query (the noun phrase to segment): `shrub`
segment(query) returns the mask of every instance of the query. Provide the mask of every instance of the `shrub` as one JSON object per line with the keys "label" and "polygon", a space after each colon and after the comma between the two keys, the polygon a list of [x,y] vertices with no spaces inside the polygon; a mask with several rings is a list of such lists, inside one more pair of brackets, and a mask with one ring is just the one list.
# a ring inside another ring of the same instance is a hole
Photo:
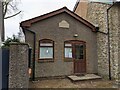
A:
{"label": "shrub", "polygon": [[4,42],[2,47],[9,47],[11,42],[16,42],[20,43],[20,40],[18,38],[17,39],[15,35],[13,35],[12,38],[7,38]]}

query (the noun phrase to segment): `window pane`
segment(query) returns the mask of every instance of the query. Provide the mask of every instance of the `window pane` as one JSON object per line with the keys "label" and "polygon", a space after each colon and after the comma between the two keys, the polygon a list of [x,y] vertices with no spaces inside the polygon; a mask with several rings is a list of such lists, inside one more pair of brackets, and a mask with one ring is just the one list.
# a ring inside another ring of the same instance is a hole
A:
{"label": "window pane", "polygon": [[72,58],[72,48],[65,48],[65,58]]}
{"label": "window pane", "polygon": [[75,59],[83,59],[84,57],[84,49],[83,45],[75,45],[75,49],[76,53],[75,55]]}
{"label": "window pane", "polygon": [[40,46],[53,46],[53,44],[51,43],[40,43]]}
{"label": "window pane", "polygon": [[53,48],[51,47],[40,47],[40,59],[49,58],[53,58]]}

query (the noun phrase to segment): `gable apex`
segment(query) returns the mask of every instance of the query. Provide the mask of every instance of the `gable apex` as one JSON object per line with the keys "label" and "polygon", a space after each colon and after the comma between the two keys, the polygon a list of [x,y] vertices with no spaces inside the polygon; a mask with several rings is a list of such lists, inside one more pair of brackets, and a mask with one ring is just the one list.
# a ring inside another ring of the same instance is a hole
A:
{"label": "gable apex", "polygon": [[62,7],[64,8],[61,8],[57,10],[51,12],[37,17],[27,20],[21,22],[20,25],[22,28],[29,28],[32,24],[37,22],[51,17],[62,13],[66,13],[79,21],[85,25],[92,29],[92,31],[96,31],[96,29],[94,25],[82,18],[70,10],[66,7]]}

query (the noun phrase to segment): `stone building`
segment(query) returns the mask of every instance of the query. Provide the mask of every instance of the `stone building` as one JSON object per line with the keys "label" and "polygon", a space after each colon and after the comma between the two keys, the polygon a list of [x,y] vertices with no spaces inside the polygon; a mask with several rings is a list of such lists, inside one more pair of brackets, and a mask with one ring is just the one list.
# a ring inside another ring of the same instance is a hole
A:
{"label": "stone building", "polygon": [[108,78],[109,74],[109,64],[108,57],[109,59],[108,52],[108,40],[107,31],[108,33],[107,28],[107,10],[110,6],[109,4],[97,2],[90,2],[92,3],[88,3],[88,13],[87,11],[86,19],[95,25],[99,27],[99,32],[97,34],[97,47],[98,63],[98,73],[103,76]]}
{"label": "stone building", "polygon": [[[96,27],[90,23],[69,10],[65,7],[64,7],[60,9],[46,14],[41,16],[40,16],[21,22],[21,24],[20,24],[23,29],[23,31],[25,35],[25,39],[28,44],[32,47],[33,51],[33,57],[35,61],[35,77],[43,77],[58,76],[62,76],[74,74],[79,74],[94,73],[98,73],[97,64],[97,46],[96,31]],[[34,68],[32,68],[34,74]]]}
{"label": "stone building", "polygon": [[109,25],[110,37],[110,51],[111,65],[111,72],[113,73],[111,73],[113,77],[115,77],[120,80],[120,2],[117,2],[113,4],[109,10],[109,17],[108,15],[109,19],[108,20],[109,22],[108,27]]}
{"label": "stone building", "polygon": [[[113,4],[114,7],[112,7],[112,3],[111,0],[106,0],[108,1],[104,2],[100,0],[96,0],[96,3],[95,0],[94,1],[94,2],[87,1],[85,5],[86,8],[84,8],[88,11],[84,11],[87,13],[85,14],[87,15],[83,16],[79,13],[77,12],[81,9],[79,9],[79,5],[83,4],[82,3],[81,1],[77,2],[76,7],[75,5],[74,12],[76,13],[80,16],[84,18],[90,22],[94,25],[98,27],[99,27],[99,29],[97,35],[97,48],[98,64],[98,74],[104,77],[110,78],[111,80],[111,76],[113,78],[117,78],[118,72],[118,60],[116,56],[114,55],[119,55],[117,50],[119,49],[117,47],[119,46],[116,41],[118,41],[117,38],[115,39],[116,36],[113,35],[117,35],[116,34],[118,35],[118,28],[119,24],[118,26],[119,17],[118,17],[120,12],[119,11],[116,7],[120,6],[118,4],[120,3],[116,2],[118,3],[117,5],[119,6],[114,6],[117,4]],[[114,24],[111,24],[114,22],[111,22],[109,21],[115,21]],[[110,27],[110,32],[108,32],[108,30]],[[115,20],[111,19],[114,17]],[[111,29],[114,27],[115,30]],[[108,21],[110,22],[111,23],[108,23]],[[112,42],[112,40],[114,41],[115,42]],[[113,13],[112,11],[113,11],[115,12]],[[108,10],[111,9],[112,9],[112,10]],[[114,36],[114,40],[113,39],[113,38]],[[84,12],[83,10],[82,12]]]}

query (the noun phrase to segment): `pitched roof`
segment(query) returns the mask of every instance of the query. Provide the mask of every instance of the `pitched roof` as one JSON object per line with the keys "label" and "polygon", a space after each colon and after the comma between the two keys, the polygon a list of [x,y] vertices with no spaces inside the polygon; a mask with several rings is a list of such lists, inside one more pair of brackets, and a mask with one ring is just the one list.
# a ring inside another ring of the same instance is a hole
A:
{"label": "pitched roof", "polygon": [[93,30],[91,31],[96,31],[96,29],[94,25],[82,18],[73,12],[68,9],[66,8],[68,7],[64,7],[62,8],[61,8],[55,11],[42,15],[28,20],[22,21],[20,24],[21,27],[25,28],[29,28],[31,25],[32,24],[39,21],[46,19],[59,14],[61,13],[65,13],[64,12],[68,14],[79,21],[87,26]]}

